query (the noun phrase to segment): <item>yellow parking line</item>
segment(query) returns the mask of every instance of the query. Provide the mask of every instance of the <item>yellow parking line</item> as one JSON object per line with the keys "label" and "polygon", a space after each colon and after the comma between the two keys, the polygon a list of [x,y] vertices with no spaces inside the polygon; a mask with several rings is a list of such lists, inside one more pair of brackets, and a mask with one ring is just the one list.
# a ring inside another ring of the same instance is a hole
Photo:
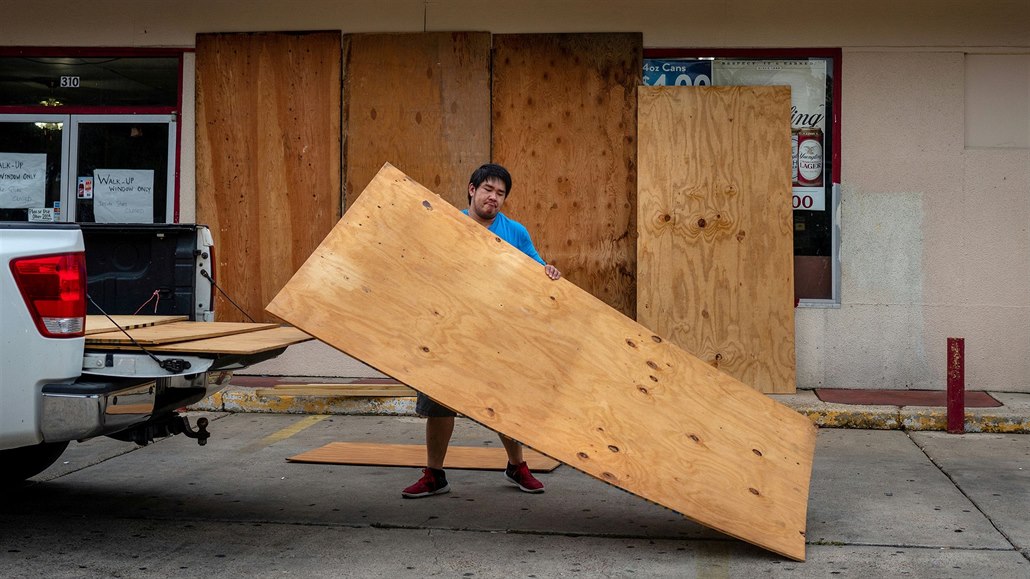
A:
{"label": "yellow parking line", "polygon": [[243,450],[256,450],[276,443],[286,439],[308,428],[329,417],[329,415],[316,415],[306,417],[289,426],[267,436],[258,441],[246,446]]}

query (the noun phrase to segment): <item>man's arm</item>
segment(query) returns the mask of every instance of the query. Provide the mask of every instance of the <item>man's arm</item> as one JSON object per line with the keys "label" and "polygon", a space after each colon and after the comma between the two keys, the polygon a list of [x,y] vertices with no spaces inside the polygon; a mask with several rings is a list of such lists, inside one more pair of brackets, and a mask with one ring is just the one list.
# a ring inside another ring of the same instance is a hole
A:
{"label": "man's arm", "polygon": [[535,260],[544,265],[545,274],[552,280],[558,280],[561,276],[561,272],[553,265],[546,263],[539,254],[536,249],[527,230],[523,226],[521,229],[521,238],[519,241],[519,249]]}

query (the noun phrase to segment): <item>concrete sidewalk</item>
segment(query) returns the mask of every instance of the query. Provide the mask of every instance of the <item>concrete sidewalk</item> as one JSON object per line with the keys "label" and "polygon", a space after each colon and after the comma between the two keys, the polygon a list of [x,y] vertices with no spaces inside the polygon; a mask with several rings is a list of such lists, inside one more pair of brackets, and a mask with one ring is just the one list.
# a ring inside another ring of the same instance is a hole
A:
{"label": "concrete sidewalk", "polygon": [[[417,500],[403,500],[399,491],[422,474],[415,468],[288,463],[285,458],[336,441],[420,444],[425,421],[407,416],[308,416],[264,413],[210,414],[212,437],[206,447],[179,435],[142,448],[105,438],[72,445],[60,462],[0,504],[0,568],[9,577],[129,576],[158,578],[207,576],[230,577],[473,577],[479,579],[515,577],[905,577],[909,578],[1030,577],[1030,436],[825,428],[819,432],[807,512],[807,562],[794,562],[708,529],[566,466],[540,476],[548,492],[529,496],[506,484],[498,471],[448,470],[451,493]],[[456,423],[454,445],[499,447],[495,434],[467,419]]]}
{"label": "concrete sidewalk", "polygon": [[[325,378],[233,376],[222,391],[193,406],[194,410],[240,412],[389,416],[414,416],[415,397],[355,397],[351,396],[278,394],[272,386],[279,384],[329,383],[333,381]],[[807,416],[821,428],[854,428],[884,430],[945,431],[947,422],[946,408],[939,406],[909,406],[834,404],[821,401],[813,390],[800,390],[794,395],[770,395],[776,400]],[[1030,433],[1030,393],[988,392],[1003,405],[991,408],[966,408],[966,432],[1001,433]],[[385,383],[397,383],[390,380],[377,379]],[[351,380],[335,380],[342,384]]]}

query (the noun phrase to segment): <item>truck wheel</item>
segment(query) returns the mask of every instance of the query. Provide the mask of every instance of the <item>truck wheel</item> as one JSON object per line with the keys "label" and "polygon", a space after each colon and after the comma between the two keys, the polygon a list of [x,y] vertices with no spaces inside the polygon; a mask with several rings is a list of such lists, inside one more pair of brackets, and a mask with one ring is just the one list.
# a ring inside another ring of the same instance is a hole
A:
{"label": "truck wheel", "polygon": [[0,472],[0,486],[5,487],[16,485],[41,472],[54,463],[68,446],[68,441],[52,443],[41,443],[36,445],[0,451],[0,462],[4,467]]}

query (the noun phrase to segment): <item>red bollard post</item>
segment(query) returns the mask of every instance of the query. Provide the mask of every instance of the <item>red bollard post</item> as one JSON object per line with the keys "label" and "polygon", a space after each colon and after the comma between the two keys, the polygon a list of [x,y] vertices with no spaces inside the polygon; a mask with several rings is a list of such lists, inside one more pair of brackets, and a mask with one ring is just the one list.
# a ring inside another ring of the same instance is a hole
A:
{"label": "red bollard post", "polygon": [[964,338],[949,338],[947,340],[948,363],[947,376],[947,432],[955,434],[964,434]]}

